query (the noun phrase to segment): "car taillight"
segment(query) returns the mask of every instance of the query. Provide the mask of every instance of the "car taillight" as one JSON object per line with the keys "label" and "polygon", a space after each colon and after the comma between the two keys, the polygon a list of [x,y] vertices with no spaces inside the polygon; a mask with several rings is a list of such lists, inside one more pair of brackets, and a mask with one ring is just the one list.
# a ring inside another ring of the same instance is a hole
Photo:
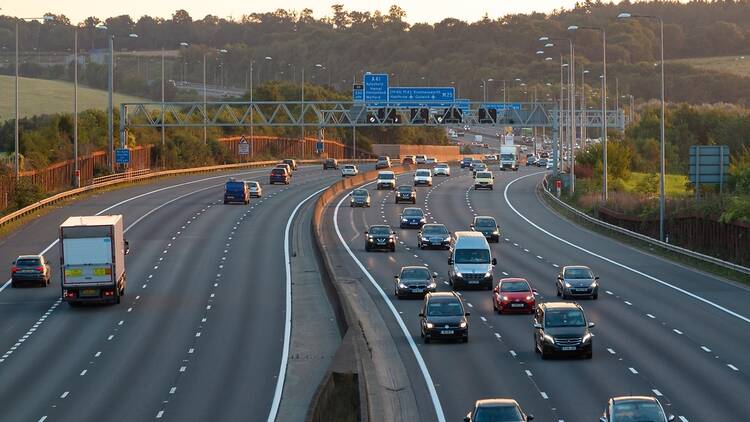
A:
{"label": "car taillight", "polygon": [[43,272],[44,271],[44,267],[42,266],[38,266],[40,267],[36,267],[36,270],[40,272]]}
{"label": "car taillight", "polygon": [[75,298],[76,296],[76,292],[73,290],[66,290],[64,293],[64,297],[67,298]]}
{"label": "car taillight", "polygon": [[104,296],[109,297],[110,297],[114,295],[114,291],[110,290],[106,290],[102,293],[104,293]]}
{"label": "car taillight", "polygon": [[20,269],[16,266],[14,266],[11,268],[11,272],[14,273],[18,271]]}

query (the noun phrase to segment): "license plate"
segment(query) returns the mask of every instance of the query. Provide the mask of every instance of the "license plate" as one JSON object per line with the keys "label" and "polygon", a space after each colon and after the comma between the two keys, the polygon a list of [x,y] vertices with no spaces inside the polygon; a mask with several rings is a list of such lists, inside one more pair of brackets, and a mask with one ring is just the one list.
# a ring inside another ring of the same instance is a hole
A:
{"label": "license plate", "polygon": [[423,289],[413,288],[415,289],[411,289],[411,292],[414,293],[423,293]]}
{"label": "license plate", "polygon": [[66,269],[65,271],[65,275],[68,277],[79,277],[83,275],[83,271],[80,269]]}
{"label": "license plate", "polygon": [[576,288],[578,289],[573,289],[577,292],[586,292],[589,290],[586,288]]}
{"label": "license plate", "polygon": [[442,329],[441,334],[447,335],[451,335],[455,333],[454,332],[453,330],[443,330]]}
{"label": "license plate", "polygon": [[560,348],[564,351],[572,351],[576,350],[576,347],[574,346],[564,346]]}
{"label": "license plate", "polygon": [[468,281],[468,284],[479,284],[479,281],[477,280],[472,280]]}
{"label": "license plate", "polygon": [[88,297],[93,296],[97,296],[100,294],[99,293],[98,289],[83,289],[80,291],[80,295],[83,296]]}
{"label": "license plate", "polygon": [[510,305],[512,306],[511,307],[517,308],[521,308],[525,306],[523,303],[514,303]]}
{"label": "license plate", "polygon": [[383,245],[385,244],[385,240],[379,240],[378,239],[377,244],[382,245]]}
{"label": "license plate", "polygon": [[439,245],[443,242],[439,241],[432,241],[431,244],[434,245]]}

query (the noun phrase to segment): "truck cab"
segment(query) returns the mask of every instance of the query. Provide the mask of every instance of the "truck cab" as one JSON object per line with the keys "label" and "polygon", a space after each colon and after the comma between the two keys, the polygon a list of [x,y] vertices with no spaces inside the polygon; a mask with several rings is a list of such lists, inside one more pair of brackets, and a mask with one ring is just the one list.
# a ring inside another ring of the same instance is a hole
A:
{"label": "truck cab", "polygon": [[500,165],[501,171],[511,170],[516,171],[518,170],[518,146],[501,146],[500,155]]}

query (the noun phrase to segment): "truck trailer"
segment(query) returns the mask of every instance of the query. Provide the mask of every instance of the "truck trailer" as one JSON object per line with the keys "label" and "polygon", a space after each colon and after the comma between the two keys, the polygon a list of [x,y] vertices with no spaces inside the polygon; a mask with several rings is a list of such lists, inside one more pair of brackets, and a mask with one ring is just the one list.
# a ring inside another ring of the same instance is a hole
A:
{"label": "truck trailer", "polygon": [[60,227],[60,258],[62,286],[62,299],[72,305],[80,303],[120,303],[120,298],[124,295],[126,284],[125,256],[129,251],[128,243],[124,238],[123,219],[122,215],[103,215],[101,216],[81,216],[69,217]]}
{"label": "truck trailer", "polygon": [[504,145],[500,147],[500,167],[502,171],[509,170],[518,171],[518,165],[519,151],[518,146],[514,145]]}

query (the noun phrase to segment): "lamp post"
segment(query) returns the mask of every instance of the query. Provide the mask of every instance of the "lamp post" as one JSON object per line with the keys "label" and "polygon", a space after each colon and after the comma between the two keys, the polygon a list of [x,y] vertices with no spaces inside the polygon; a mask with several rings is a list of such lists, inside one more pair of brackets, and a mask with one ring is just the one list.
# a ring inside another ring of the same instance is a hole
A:
{"label": "lamp post", "polygon": [[571,25],[567,29],[571,31],[584,30],[592,30],[601,32],[602,36],[603,56],[602,95],[602,142],[603,176],[602,197],[604,202],[606,203],[608,196],[608,183],[607,144],[607,118],[606,114],[607,100],[607,73],[606,50],[606,31],[603,27],[580,26]]}
{"label": "lamp post", "polygon": [[664,26],[662,18],[658,16],[648,15],[637,15],[624,12],[616,16],[620,19],[637,18],[657,20],[660,25],[660,44],[661,82],[661,94],[660,139],[660,211],[659,237],[660,241],[664,241],[665,237],[664,230],[665,198],[665,96],[664,73]]}
{"label": "lamp post", "polygon": [[582,71],[581,88],[582,93],[581,98],[581,138],[583,143],[587,137],[586,116],[586,111],[585,80],[585,75],[591,72],[588,70],[584,69],[584,66],[581,66]]}
{"label": "lamp post", "polygon": [[20,177],[19,156],[20,152],[19,145],[19,121],[20,117],[19,108],[19,67],[20,62],[19,53],[19,24],[23,21],[31,21],[38,20],[49,21],[54,18],[50,15],[44,15],[43,17],[37,18],[20,18],[16,21],[15,30],[15,104],[14,139],[14,156],[15,178],[17,182]]}
{"label": "lamp post", "polygon": [[78,28],[77,25],[74,29],[74,108],[74,126],[73,130],[74,150],[74,187],[76,188],[80,187],[79,159],[78,146],[78,53]]}
{"label": "lamp post", "polygon": [[[208,53],[204,51],[203,58],[203,96],[203,136],[204,144],[207,144],[207,125],[208,121],[207,98],[207,94],[206,71],[206,61]],[[221,54],[225,54],[229,51],[225,49],[221,49],[216,51]]]}
{"label": "lamp post", "polygon": [[273,58],[270,56],[265,56],[264,59],[269,64],[268,68],[268,72],[270,76],[272,74],[272,70],[271,65],[272,67],[272,62]]}

